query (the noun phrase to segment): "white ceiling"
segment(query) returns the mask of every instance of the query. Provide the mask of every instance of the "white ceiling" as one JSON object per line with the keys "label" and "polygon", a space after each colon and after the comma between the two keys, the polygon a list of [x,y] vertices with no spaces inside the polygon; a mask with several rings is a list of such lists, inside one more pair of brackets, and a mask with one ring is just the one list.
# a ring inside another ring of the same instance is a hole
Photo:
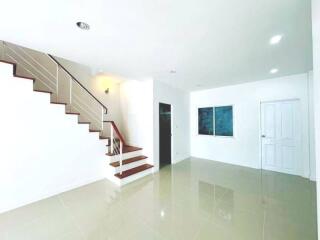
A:
{"label": "white ceiling", "polygon": [[[131,79],[154,78],[181,89],[192,90],[214,87],[305,72],[312,69],[311,9],[309,0],[167,0],[63,0],[30,0],[26,1],[8,0],[1,3],[0,26],[0,39],[47,52],[88,65],[94,69],[102,69],[109,73]],[[276,34],[283,34],[283,39],[278,46],[269,46],[269,39]],[[91,25],[91,31],[82,31],[75,26],[76,21],[85,21]],[[279,72],[273,75],[269,74],[270,68],[278,68]],[[170,70],[176,70],[175,74],[170,73]]]}

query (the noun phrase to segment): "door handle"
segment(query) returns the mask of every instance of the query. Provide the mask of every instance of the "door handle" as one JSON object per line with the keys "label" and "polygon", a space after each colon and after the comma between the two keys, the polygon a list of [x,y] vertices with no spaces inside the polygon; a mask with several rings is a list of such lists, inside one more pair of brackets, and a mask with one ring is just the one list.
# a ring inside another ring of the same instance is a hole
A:
{"label": "door handle", "polygon": [[262,138],[266,138],[266,135],[262,134],[264,135],[261,135]]}

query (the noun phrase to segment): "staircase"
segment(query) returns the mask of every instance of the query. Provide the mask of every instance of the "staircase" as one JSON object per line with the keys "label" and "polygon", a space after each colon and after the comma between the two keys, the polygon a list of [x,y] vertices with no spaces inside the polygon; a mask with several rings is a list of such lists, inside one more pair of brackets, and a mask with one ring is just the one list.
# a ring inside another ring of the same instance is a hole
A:
{"label": "staircase", "polygon": [[13,76],[26,79],[33,81],[33,90],[37,92],[42,92],[50,95],[50,102],[53,104],[65,105],[65,114],[70,114],[78,116],[78,124],[88,124],[90,133],[98,133],[100,141],[104,143],[106,147],[106,177],[114,183],[120,186],[131,182],[149,174],[153,173],[153,166],[147,163],[147,157],[143,155],[143,149],[138,147],[128,145],[114,122],[107,120],[107,107],[102,103],[86,88],[53,56],[6,42],[0,40],[0,62],[13,65]]}
{"label": "staircase", "polygon": [[117,127],[114,121],[104,121],[104,123],[110,124],[110,137],[104,140],[108,141],[107,145],[109,150],[106,154],[109,164],[108,173],[108,177],[111,181],[120,186],[131,182],[147,175],[151,174],[153,171],[153,166],[146,162],[147,158],[146,156],[142,155],[142,148],[127,145],[123,137]]}

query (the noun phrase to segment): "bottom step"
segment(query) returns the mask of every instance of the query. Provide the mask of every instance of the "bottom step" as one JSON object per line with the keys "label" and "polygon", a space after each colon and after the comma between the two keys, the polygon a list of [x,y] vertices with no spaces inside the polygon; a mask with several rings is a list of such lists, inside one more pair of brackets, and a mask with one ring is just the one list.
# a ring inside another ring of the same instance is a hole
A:
{"label": "bottom step", "polygon": [[153,165],[147,164],[143,164],[143,165],[127,170],[122,172],[122,174],[119,173],[115,174],[116,177],[120,179],[122,179],[138,173],[144,171],[153,167]]}

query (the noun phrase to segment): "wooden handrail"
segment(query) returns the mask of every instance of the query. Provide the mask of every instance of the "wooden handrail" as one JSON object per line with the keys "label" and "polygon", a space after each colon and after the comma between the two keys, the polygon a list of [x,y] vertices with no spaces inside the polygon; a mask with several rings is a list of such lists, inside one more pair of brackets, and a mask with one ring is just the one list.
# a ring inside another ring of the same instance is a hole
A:
{"label": "wooden handrail", "polygon": [[84,85],[80,83],[80,81],[75,78],[55,57],[51,56],[53,55],[48,54],[49,57],[59,66],[69,75],[70,75],[73,80],[75,81],[93,98],[104,108],[106,114],[107,114],[108,108],[95,97]]}
{"label": "wooden handrail", "polygon": [[125,142],[124,138],[117,127],[114,121],[105,121],[103,122],[111,123],[116,133],[120,140],[123,144],[125,146],[126,146],[126,142]]}

